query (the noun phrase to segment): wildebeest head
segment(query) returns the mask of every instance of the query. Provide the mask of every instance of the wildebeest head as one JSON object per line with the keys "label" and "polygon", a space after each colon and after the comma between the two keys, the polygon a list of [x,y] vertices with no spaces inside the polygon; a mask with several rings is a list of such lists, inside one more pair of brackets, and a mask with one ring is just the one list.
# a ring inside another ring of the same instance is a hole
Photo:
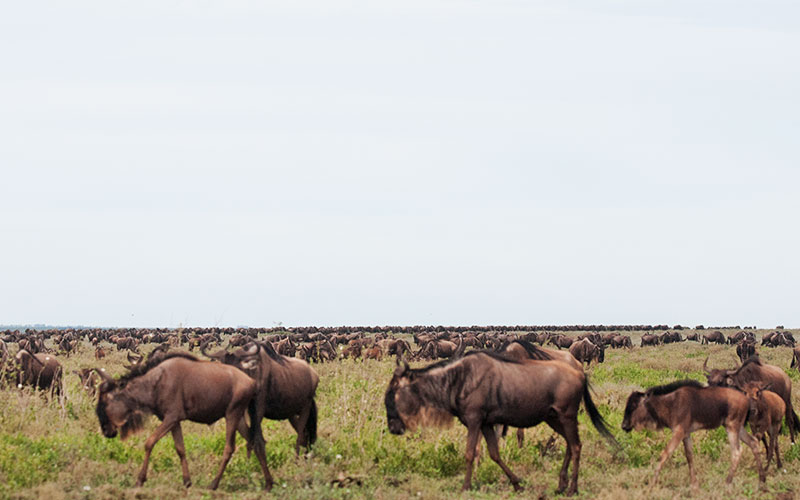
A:
{"label": "wildebeest head", "polygon": [[762,395],[763,391],[769,390],[770,384],[760,381],[755,382],[749,382],[738,388],[748,397],[750,409],[749,410],[749,418],[753,421],[758,418],[758,402]]}
{"label": "wildebeest head", "polygon": [[144,415],[138,408],[135,402],[126,396],[124,388],[119,386],[103,369],[95,369],[103,381],[98,388],[99,396],[96,411],[103,435],[108,438],[113,438],[119,433],[122,440],[142,428]]}
{"label": "wildebeest head", "polygon": [[629,397],[626,404],[623,421],[621,427],[625,432],[629,432],[635,429],[639,430],[647,427],[647,425],[652,419],[646,406],[646,394],[635,390]]}
{"label": "wildebeest head", "polygon": [[407,415],[413,415],[419,413],[419,404],[411,395],[408,389],[410,371],[408,363],[397,357],[396,362],[397,365],[385,396],[385,403],[389,430],[392,434],[401,435],[406,431],[406,425],[401,415],[399,405],[403,407],[403,413]]}
{"label": "wildebeest head", "polygon": [[398,357],[396,361],[396,367],[385,396],[385,403],[389,430],[392,434],[401,435],[407,430],[414,432],[418,426],[440,426],[445,427],[452,424],[453,415],[443,409],[435,407],[423,397],[420,388],[417,384],[418,370],[412,370],[406,362]]}
{"label": "wildebeest head", "polygon": [[732,386],[733,384],[732,376],[737,370],[713,369],[709,370],[707,367],[708,356],[704,362],[703,367],[709,386]]}

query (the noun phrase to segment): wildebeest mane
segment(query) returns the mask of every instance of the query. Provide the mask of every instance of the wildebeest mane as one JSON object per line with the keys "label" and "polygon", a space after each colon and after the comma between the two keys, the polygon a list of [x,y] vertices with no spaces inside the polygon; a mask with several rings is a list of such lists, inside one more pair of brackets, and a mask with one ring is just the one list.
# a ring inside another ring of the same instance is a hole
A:
{"label": "wildebeest mane", "polygon": [[518,344],[525,349],[531,359],[538,360],[551,360],[552,356],[540,348],[528,341],[523,339],[517,339],[505,342],[498,351],[503,352],[512,344]]}
{"label": "wildebeest mane", "polygon": [[175,351],[152,357],[145,362],[132,366],[129,372],[119,377],[116,382],[119,386],[123,386],[132,380],[143,375],[164,361],[174,358],[182,358],[194,361],[199,361],[198,358],[188,353],[179,351]]}
{"label": "wildebeest mane", "polygon": [[653,387],[647,390],[647,395],[656,395],[656,396],[668,394],[682,387],[689,387],[702,388],[706,386],[696,380],[690,379],[676,381],[668,384]]}
{"label": "wildebeest mane", "polygon": [[261,346],[264,350],[270,359],[271,359],[279,364],[284,365],[285,361],[284,357],[275,351],[270,342],[266,341],[261,341],[256,343]]}

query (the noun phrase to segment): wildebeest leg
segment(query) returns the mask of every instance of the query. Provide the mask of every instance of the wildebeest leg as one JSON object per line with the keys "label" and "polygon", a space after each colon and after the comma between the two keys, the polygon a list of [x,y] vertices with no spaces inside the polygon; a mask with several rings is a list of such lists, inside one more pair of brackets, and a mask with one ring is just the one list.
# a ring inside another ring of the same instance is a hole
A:
{"label": "wildebeest leg", "polygon": [[[764,483],[766,479],[764,470],[761,465],[759,450],[759,444],[757,440],[747,433],[743,427],[740,427],[738,434],[738,438],[743,442],[750,447],[754,455],[754,459],[759,477],[759,482]],[[732,481],[732,472],[731,474],[727,482]],[[741,454],[741,449],[739,449],[739,457]],[[737,449],[739,443],[737,439]]]}
{"label": "wildebeest leg", "polygon": [[[559,483],[556,492],[558,494],[563,493],[567,486],[567,476],[568,468],[571,458],[572,451],[568,441],[567,442],[565,457],[559,475]],[[552,429],[566,439],[566,433],[560,421],[556,418],[550,418],[545,421]]]}
{"label": "wildebeest leg", "polygon": [[496,434],[492,425],[484,425],[481,429],[483,435],[486,441],[488,451],[491,459],[497,463],[510,480],[515,491],[520,491],[524,489],[519,484],[520,480],[506,465],[501,459],[500,457]]}
{"label": "wildebeest leg", "polygon": [[522,428],[518,428],[516,435],[519,449],[520,448],[522,448],[524,443],[524,429]]}
{"label": "wildebeest leg", "polygon": [[148,466],[150,457],[152,450],[156,443],[170,431],[172,427],[178,423],[175,419],[169,418],[165,418],[165,419],[148,438],[145,443],[145,454],[142,466],[135,487],[141,487],[146,480]]}
{"label": "wildebeest leg", "polygon": [[656,485],[660,471],[666,461],[672,454],[684,438],[685,436],[684,430],[680,427],[675,428],[677,429],[673,429],[673,435],[671,439],[664,450],[661,455],[654,474],[651,487]]}
{"label": "wildebeest leg", "polygon": [[472,476],[474,459],[476,454],[476,447],[480,438],[480,426],[475,424],[468,426],[467,442],[465,454],[466,462],[467,462],[465,479],[462,488],[463,491],[468,491],[471,487],[471,478]]}
{"label": "wildebeest leg", "polygon": [[[268,468],[266,461],[265,448],[265,442],[259,426],[256,430],[253,444],[248,443],[249,447],[254,449],[257,458],[261,467],[265,480],[265,490],[270,491],[273,485],[273,480]],[[246,441],[249,440],[249,430],[245,421],[242,417],[238,426],[239,432]]]}
{"label": "wildebeest leg", "polygon": [[780,422],[777,426],[770,430],[769,435],[771,444],[768,451],[767,464],[765,467],[765,472],[769,465],[769,461],[774,453],[776,460],[777,467],[779,470],[782,469],[782,463],[779,450],[778,439],[778,435],[780,432]]}
{"label": "wildebeest leg", "polygon": [[567,448],[570,452],[572,460],[572,475],[569,488],[566,493],[567,496],[571,496],[577,493],[578,489],[578,483],[579,467],[581,451],[582,446],[580,440],[578,428],[577,416],[573,415],[570,417],[566,416],[562,417],[563,426],[565,431],[565,438],[567,441]]}
{"label": "wildebeest leg", "polygon": [[186,459],[185,448],[180,423],[177,423],[172,429],[172,436],[176,452],[179,457],[181,464],[183,479],[183,483],[185,487],[191,487],[191,481],[188,467],[188,463]]}
{"label": "wildebeest leg", "polygon": [[690,474],[690,483],[693,488],[698,487],[698,484],[695,472],[694,466],[692,444],[691,435],[687,435],[683,440],[685,454]]}
{"label": "wildebeest leg", "polygon": [[310,436],[307,435],[306,429],[306,425],[308,421],[311,409],[311,405],[306,405],[299,414],[290,418],[290,422],[297,433],[296,446],[295,444],[296,456],[299,456],[299,450],[301,446],[305,447],[307,450],[310,449]]}
{"label": "wildebeest leg", "polygon": [[223,455],[222,463],[221,463],[217,474],[213,480],[209,488],[212,490],[216,490],[226,467],[235,449],[235,433],[241,419],[242,421],[245,408],[237,408],[233,411],[225,415],[226,423],[226,442]]}

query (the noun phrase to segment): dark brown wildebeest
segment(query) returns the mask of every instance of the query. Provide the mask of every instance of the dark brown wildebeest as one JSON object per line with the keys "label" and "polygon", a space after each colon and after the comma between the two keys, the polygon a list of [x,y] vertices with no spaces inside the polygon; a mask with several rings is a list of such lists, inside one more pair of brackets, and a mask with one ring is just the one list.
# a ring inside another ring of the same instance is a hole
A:
{"label": "dark brown wildebeest", "polygon": [[622,335],[615,335],[610,342],[610,346],[613,348],[623,348],[632,349],[632,341],[630,336]]}
{"label": "dark brown wildebeest", "polygon": [[99,346],[97,346],[95,350],[95,360],[99,360],[103,358],[107,355],[107,353],[105,349]]}
{"label": "dark brown wildebeest", "polygon": [[549,338],[549,343],[559,348],[559,349],[564,348],[569,348],[573,344],[574,340],[573,338],[563,335],[554,335]]}
{"label": "dark brown wildebeest", "polygon": [[345,346],[341,351],[341,357],[344,359],[350,358],[355,359],[361,358],[362,352],[362,346],[359,342],[354,344]]}
{"label": "dark brown wildebeest", "polygon": [[[763,440],[766,447],[766,460],[765,471],[768,467],[774,452],[778,469],[783,468],[778,445],[778,436],[780,432],[783,418],[785,414],[785,404],[779,395],[769,390],[767,385],[762,382],[749,382],[740,388],[750,400],[749,424],[754,437],[759,441]],[[769,440],[766,439],[765,434],[769,435]]]}
{"label": "dark brown wildebeest", "polygon": [[731,467],[725,482],[731,483],[741,456],[740,440],[749,446],[753,452],[760,483],[765,482],[765,474],[760,461],[757,441],[745,431],[744,427],[750,408],[749,399],[738,390],[725,387],[705,387],[695,380],[684,380],[648,389],[645,393],[634,391],[627,400],[622,427],[624,431],[668,428],[672,430],[672,437],[661,455],[652,480],[652,485],[656,485],[661,468],[682,441],[689,468],[691,485],[696,488],[698,482],[695,474],[691,438],[691,433],[696,430],[708,430],[723,426],[727,432],[731,449]]}
{"label": "dark brown wildebeest", "polygon": [[746,332],[742,330],[734,334],[729,336],[727,340],[728,344],[733,345],[737,344],[743,341],[747,341],[750,342],[755,343],[756,341],[755,335],[751,332]]}
{"label": "dark brown wildebeest", "polygon": [[62,367],[56,358],[49,354],[39,353],[32,354],[26,350],[19,350],[15,357],[18,367],[16,370],[16,383],[20,385],[29,385],[44,390],[50,390],[57,396],[62,395]]}
{"label": "dark brown wildebeest", "polygon": [[598,364],[604,362],[604,348],[599,347],[588,339],[584,339],[575,342],[570,346],[569,351],[571,355],[581,363],[586,363],[589,367],[592,361],[597,360]]}
{"label": "dark brown wildebeest", "polygon": [[[252,419],[255,413],[254,397],[257,389],[255,381],[237,368],[223,364],[200,360],[186,353],[175,352],[153,358],[115,381],[105,371],[95,370],[104,379],[99,388],[99,397],[96,411],[104,437],[113,438],[119,432],[123,440],[143,427],[146,414],[155,414],[162,422],[146,440],[143,464],[135,484],[137,488],[146,481],[149,458],[155,444],[170,431],[181,463],[183,482],[188,488],[191,484],[180,422],[186,420],[209,425],[224,417],[226,421],[226,440],[222,463],[209,488],[216,489],[235,448],[235,433],[237,429],[251,444],[257,425],[248,430],[244,420],[244,413],[250,409]],[[256,444],[255,450],[267,483],[272,482],[267,469],[265,450]]]}
{"label": "dark brown wildebeest", "polygon": [[[564,363],[552,360],[533,360],[517,361],[498,353],[489,351],[471,351],[461,357],[436,363],[420,369],[412,369],[400,359],[384,397],[390,433],[399,435],[420,425],[447,425],[456,416],[467,428],[466,460],[467,464],[463,490],[470,490],[475,451],[482,432],[486,442],[490,457],[499,465],[511,482],[515,490],[521,490],[520,481],[500,458],[495,425],[506,425],[521,428],[532,427],[544,421],[567,440],[567,447],[559,478],[558,492],[576,493],[581,446],[578,430],[577,414],[582,397],[591,421],[601,434],[613,441],[613,437],[608,430],[589,393],[588,383],[583,373]],[[571,460],[573,468],[568,490],[568,468]]]}
{"label": "dark brown wildebeest", "polygon": [[[206,355],[223,363],[235,366],[245,371],[257,382],[255,429],[255,445],[263,449],[264,439],[261,430],[260,422],[264,418],[272,420],[288,420],[298,434],[295,447],[297,455],[301,446],[308,448],[316,441],[317,429],[317,407],[314,399],[319,380],[317,373],[308,363],[300,359],[282,356],[275,352],[269,342],[252,342],[233,352],[221,351]],[[272,479],[266,471],[268,491],[272,486]]]}
{"label": "dark brown wildebeest", "polygon": [[787,374],[777,366],[765,364],[764,365],[757,356],[747,359],[739,368],[732,370],[718,369],[708,370],[707,365],[708,357],[704,362],[703,368],[710,386],[742,387],[749,382],[762,382],[769,385],[771,391],[781,396],[786,406],[785,411],[786,424],[789,429],[792,442],[795,443],[795,434],[800,428],[800,420],[794,411],[791,402],[792,384]]}
{"label": "dark brown wildebeest", "polygon": [[712,343],[725,344],[726,342],[725,336],[719,331],[713,331],[713,332],[706,334],[702,336],[701,344],[708,344]]}
{"label": "dark brown wildebeest", "polygon": [[797,347],[793,349],[793,356],[792,361],[790,365],[791,368],[795,368],[799,370],[800,370],[800,347]]}
{"label": "dark brown wildebeest", "polygon": [[736,345],[736,351],[737,355],[742,363],[746,360],[756,355],[755,342],[743,341]]}
{"label": "dark brown wildebeest", "polygon": [[700,341],[698,333],[694,332],[696,333],[688,334],[686,335],[685,340],[690,341]]}
{"label": "dark brown wildebeest", "polygon": [[641,346],[656,346],[660,344],[661,339],[656,335],[648,334],[644,334],[641,338]]}

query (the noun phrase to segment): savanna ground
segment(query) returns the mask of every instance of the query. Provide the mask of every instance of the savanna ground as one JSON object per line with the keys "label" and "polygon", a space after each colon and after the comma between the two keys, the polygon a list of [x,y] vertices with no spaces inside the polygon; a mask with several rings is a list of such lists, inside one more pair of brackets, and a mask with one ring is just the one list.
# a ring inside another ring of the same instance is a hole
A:
{"label": "savanna ground", "polygon": [[[460,493],[464,470],[465,428],[457,422],[449,429],[425,429],[411,435],[395,436],[388,433],[383,398],[395,361],[339,361],[315,366],[321,379],[317,395],[319,410],[319,438],[310,455],[294,457],[294,434],[287,422],[264,422],[268,462],[276,482],[272,493],[265,495],[255,455],[247,459],[242,438],[216,493],[206,489],[220,461],[224,444],[224,422],[209,426],[185,422],[183,428],[193,486],[188,490],[182,487],[180,466],[169,434],[154,449],[148,479],[143,488],[132,488],[143,456],[143,443],[158,421],[151,416],[145,431],[123,442],[101,436],[93,403],[81,390],[73,368],[103,366],[114,374],[123,373],[124,353],[115,352],[95,363],[92,347],[86,344],[79,354],[61,359],[67,372],[65,403],[51,402],[28,389],[7,388],[0,390],[0,499],[34,498],[129,499],[259,498],[268,497],[300,499],[337,498],[405,499],[470,498],[482,499],[554,497],[565,444],[560,437],[552,448],[545,445],[554,433],[544,424],[527,430],[525,444],[520,450],[512,433],[501,444],[501,456],[522,479],[526,490],[516,495],[500,469],[484,451],[475,473],[472,492]],[[583,445],[578,498],[607,499],[697,498],[710,499],[749,498],[793,498],[800,489],[800,444],[792,446],[787,434],[780,437],[780,447],[785,459],[783,471],[769,470],[766,491],[759,491],[751,452],[743,446],[742,460],[732,486],[723,482],[731,460],[724,430],[698,431],[693,435],[700,489],[692,492],[681,446],[663,468],[660,484],[651,490],[646,487],[658,457],[669,438],[669,431],[624,433],[620,428],[625,401],[631,391],[686,378],[705,380],[701,367],[707,355],[713,368],[735,367],[737,360],[733,346],[703,346],[694,342],[638,348],[640,333],[632,333],[636,347],[631,351],[607,350],[605,363],[588,369],[594,399],[623,448],[615,453],[600,437],[581,409],[580,426]],[[800,373],[789,370],[791,349],[758,347],[763,361],[785,368],[794,382],[794,408],[800,408],[797,385]]]}

